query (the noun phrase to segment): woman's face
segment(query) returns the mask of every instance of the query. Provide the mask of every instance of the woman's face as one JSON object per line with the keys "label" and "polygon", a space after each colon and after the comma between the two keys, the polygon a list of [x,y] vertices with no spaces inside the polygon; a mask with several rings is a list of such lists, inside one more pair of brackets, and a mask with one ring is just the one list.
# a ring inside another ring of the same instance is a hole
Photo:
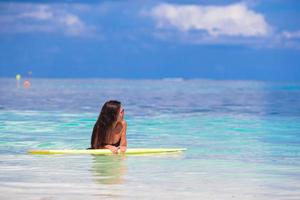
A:
{"label": "woman's face", "polygon": [[118,120],[118,121],[122,121],[124,118],[124,110],[123,106],[121,106],[119,111]]}

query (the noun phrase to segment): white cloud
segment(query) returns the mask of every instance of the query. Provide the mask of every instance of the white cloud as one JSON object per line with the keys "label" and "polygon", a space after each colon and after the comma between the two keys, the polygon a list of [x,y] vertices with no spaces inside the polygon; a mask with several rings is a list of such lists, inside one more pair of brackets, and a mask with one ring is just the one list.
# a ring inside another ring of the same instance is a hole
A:
{"label": "white cloud", "polygon": [[278,42],[281,48],[287,48],[300,49],[300,30],[292,31],[285,30],[285,31],[280,32],[277,37],[279,42]]}
{"label": "white cloud", "polygon": [[300,39],[300,30],[292,32],[288,31],[284,31],[282,32],[282,36],[288,39]]}
{"label": "white cloud", "polygon": [[68,36],[84,36],[82,37],[90,36],[94,34],[96,29],[94,26],[89,26],[84,23],[78,16],[65,9],[64,6],[57,4],[52,5],[50,4],[40,4],[18,3],[12,4],[14,3],[0,3],[0,9],[10,11],[5,14],[0,14],[0,32],[18,33],[27,32],[44,32],[61,33]]}
{"label": "white cloud", "polygon": [[26,12],[24,12],[18,15],[19,18],[30,18],[40,20],[48,20],[52,18],[53,18],[53,14],[50,10],[48,6],[42,5],[38,5],[36,8],[36,9]]}
{"label": "white cloud", "polygon": [[87,32],[93,30],[91,29],[89,30],[86,26],[77,16],[71,14],[67,14],[57,20],[65,27],[65,32],[70,35],[77,35],[86,34]]}
{"label": "white cloud", "polygon": [[158,29],[168,28],[172,27],[177,29],[181,32],[198,31],[203,34],[213,37],[227,36],[234,37],[263,37],[268,36],[271,32],[271,26],[266,21],[263,15],[249,9],[246,4],[240,3],[224,6],[213,6],[191,5],[186,5],[168,4],[164,3],[156,6],[148,13],[156,20]]}

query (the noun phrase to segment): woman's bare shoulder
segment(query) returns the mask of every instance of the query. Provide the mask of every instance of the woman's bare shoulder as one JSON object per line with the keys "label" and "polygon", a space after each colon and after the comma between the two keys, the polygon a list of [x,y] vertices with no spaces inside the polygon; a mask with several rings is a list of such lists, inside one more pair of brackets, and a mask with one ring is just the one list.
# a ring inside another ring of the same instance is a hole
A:
{"label": "woman's bare shoulder", "polygon": [[119,122],[119,125],[121,129],[123,129],[127,127],[127,122],[124,120],[123,120]]}
{"label": "woman's bare shoulder", "polygon": [[122,120],[121,123],[123,126],[127,126],[127,122],[124,120]]}
{"label": "woman's bare shoulder", "polygon": [[124,120],[120,121],[117,123],[115,130],[116,128],[116,131],[120,131],[125,128],[127,127],[127,122]]}

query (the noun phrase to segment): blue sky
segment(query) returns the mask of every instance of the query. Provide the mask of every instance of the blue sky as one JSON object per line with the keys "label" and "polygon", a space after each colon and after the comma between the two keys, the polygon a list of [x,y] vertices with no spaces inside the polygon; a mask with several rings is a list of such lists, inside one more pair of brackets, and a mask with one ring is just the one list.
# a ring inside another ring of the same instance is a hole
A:
{"label": "blue sky", "polygon": [[187,78],[273,80],[300,80],[300,1],[294,0],[277,0],[261,1],[257,0],[235,1],[200,0],[196,1],[50,1],[0,1],[0,77],[13,77],[18,73],[26,77],[29,71],[32,71],[32,77],[70,78],[74,77],[111,78],[131,78],[135,79],[146,78],[180,77]]}

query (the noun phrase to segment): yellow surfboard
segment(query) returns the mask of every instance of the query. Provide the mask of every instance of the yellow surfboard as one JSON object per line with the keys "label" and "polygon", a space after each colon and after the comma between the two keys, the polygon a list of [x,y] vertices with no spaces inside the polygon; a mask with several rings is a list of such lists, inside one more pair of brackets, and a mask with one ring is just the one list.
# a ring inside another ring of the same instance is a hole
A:
{"label": "yellow surfboard", "polygon": [[[114,154],[108,149],[84,149],[80,150],[72,149],[59,149],[55,150],[29,150],[28,153],[33,154],[85,154],[104,155],[109,155]],[[186,148],[128,148],[125,153],[126,155],[129,154],[147,154],[166,153],[172,153],[181,152],[186,150]],[[120,150],[118,150],[118,153],[120,153]]]}

